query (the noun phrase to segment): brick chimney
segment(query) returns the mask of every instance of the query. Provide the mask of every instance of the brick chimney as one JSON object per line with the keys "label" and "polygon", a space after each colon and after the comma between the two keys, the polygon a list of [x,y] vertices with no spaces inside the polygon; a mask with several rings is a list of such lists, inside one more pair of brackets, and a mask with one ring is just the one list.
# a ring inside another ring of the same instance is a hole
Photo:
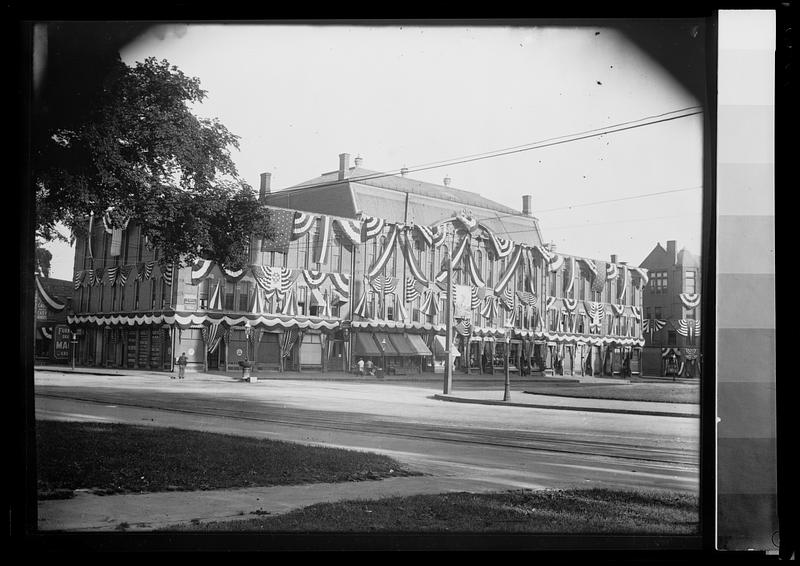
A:
{"label": "brick chimney", "polygon": [[445,186],[449,186],[451,181],[451,177],[447,176],[443,179],[443,183]]}
{"label": "brick chimney", "polygon": [[618,263],[617,260],[618,256],[615,254],[611,254],[610,257],[610,262],[613,263]]}
{"label": "brick chimney", "polygon": [[354,160],[355,166],[356,168],[360,167],[363,161],[363,159],[359,154]]}
{"label": "brick chimney", "polygon": [[339,154],[339,164],[338,179],[342,180],[348,177],[350,166],[350,154],[346,153]]}
{"label": "brick chimney", "polygon": [[522,195],[522,213],[527,216],[532,216],[532,195]]}
{"label": "brick chimney", "polygon": [[267,172],[260,173],[260,184],[259,201],[263,202],[268,194],[271,192],[271,173]]}
{"label": "brick chimney", "polygon": [[677,261],[677,257],[676,242],[675,240],[667,240],[667,252],[669,260],[673,266]]}

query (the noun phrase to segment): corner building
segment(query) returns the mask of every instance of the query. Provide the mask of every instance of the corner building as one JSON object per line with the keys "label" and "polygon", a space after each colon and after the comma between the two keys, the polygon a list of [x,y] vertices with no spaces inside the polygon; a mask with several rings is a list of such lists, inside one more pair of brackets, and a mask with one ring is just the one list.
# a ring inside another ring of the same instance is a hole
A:
{"label": "corner building", "polygon": [[268,240],[252,240],[249,266],[236,272],[203,260],[184,268],[159,264],[157,250],[149,252],[135,226],[110,226],[106,220],[92,231],[93,256],[87,256],[89,242],[77,242],[73,325],[85,327],[80,362],[86,364],[169,369],[182,351],[189,357],[189,369],[237,371],[240,359],[250,359],[257,371],[354,371],[359,358],[390,374],[443,373],[447,325],[444,308],[448,294],[446,258],[452,257],[453,342],[457,371],[492,374],[500,370],[509,347],[513,373],[561,375],[621,375],[640,372],[642,339],[641,290],[647,283],[647,270],[622,263],[564,255],[545,243],[527,195],[519,212],[475,193],[452,188],[448,178],[440,185],[410,179],[403,173],[391,176],[364,169],[358,157],[351,168],[349,154],[339,155],[339,168],[287,189],[272,192],[269,173],[261,175],[260,202],[269,210],[275,234]]}

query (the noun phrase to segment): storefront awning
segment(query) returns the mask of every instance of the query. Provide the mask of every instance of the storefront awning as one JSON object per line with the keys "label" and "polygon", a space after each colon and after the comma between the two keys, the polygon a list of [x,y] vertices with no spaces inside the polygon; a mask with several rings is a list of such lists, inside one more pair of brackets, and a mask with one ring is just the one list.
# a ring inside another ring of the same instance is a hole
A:
{"label": "storefront awning", "polygon": [[384,333],[375,333],[375,340],[383,351],[382,355],[391,357],[392,356],[398,356],[402,355],[395,347],[392,343],[390,339],[388,334]]}
{"label": "storefront awning", "polygon": [[426,344],[421,336],[414,334],[409,334],[405,336],[409,341],[409,342],[416,351],[417,355],[426,356],[431,356],[432,353]]}
{"label": "storefront awning", "polygon": [[358,333],[355,335],[354,346],[354,350],[353,354],[356,356],[381,356],[382,354],[371,333]]}
{"label": "storefront awning", "polygon": [[408,339],[405,334],[389,334],[388,336],[391,343],[400,355],[405,356],[415,356],[419,355]]}
{"label": "storefront awning", "polygon": [[[434,355],[437,357],[446,357],[446,340],[444,336],[435,335],[434,338]],[[453,343],[451,345],[451,349],[452,355],[456,357],[461,355],[460,353]]]}

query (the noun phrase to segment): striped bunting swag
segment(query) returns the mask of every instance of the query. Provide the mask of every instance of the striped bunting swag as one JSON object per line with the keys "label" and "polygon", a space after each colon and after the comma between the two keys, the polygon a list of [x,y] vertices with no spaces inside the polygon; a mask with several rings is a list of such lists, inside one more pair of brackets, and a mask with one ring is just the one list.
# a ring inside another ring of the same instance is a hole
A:
{"label": "striped bunting swag", "polygon": [[534,251],[538,252],[544,261],[544,262],[549,264],[554,256],[548,250],[541,246],[535,245],[533,248]]}
{"label": "striped bunting swag", "polygon": [[358,244],[362,243],[362,231],[363,229],[362,222],[358,220],[354,220],[335,218],[334,220],[334,224],[351,244]]}
{"label": "striped bunting swag", "polygon": [[552,254],[552,256],[549,264],[549,268],[550,272],[557,272],[564,264],[564,257],[560,255],[556,254]]}
{"label": "striped bunting swag", "polygon": [[396,246],[397,236],[399,231],[397,225],[392,225],[390,229],[389,236],[385,243],[381,253],[367,273],[367,276],[370,280],[384,269],[395,250]]}
{"label": "striped bunting swag", "polygon": [[534,293],[527,291],[517,291],[517,295],[520,301],[523,305],[530,306],[535,304],[537,299],[536,295]]}
{"label": "striped bunting swag", "polygon": [[627,288],[628,278],[628,267],[626,264],[622,264],[621,281],[622,285],[618,285],[618,299],[624,303]]}
{"label": "striped bunting swag", "polygon": [[564,284],[564,293],[567,297],[571,293],[574,286],[575,275],[576,271],[576,261],[574,257],[570,257],[565,263]]}
{"label": "striped bunting swag", "polygon": [[485,283],[481,276],[480,271],[478,267],[470,250],[467,253],[466,259],[467,261],[467,270],[470,276],[471,281],[474,286],[479,287],[485,287]]}
{"label": "striped bunting swag", "polygon": [[424,242],[427,247],[431,247],[433,244],[433,230],[428,227],[420,225],[414,225],[414,228],[422,241]]}
{"label": "striped bunting swag", "polygon": [[76,271],[73,278],[74,288],[77,290],[82,284],[86,278],[86,271]]}
{"label": "striped bunting swag", "polygon": [[350,277],[348,274],[330,273],[329,278],[331,281],[335,290],[344,298],[349,299],[350,297]]}
{"label": "striped bunting swag", "polygon": [[378,275],[369,281],[370,286],[376,293],[383,294],[394,294],[397,286],[397,280],[393,278],[383,275]]}
{"label": "striped bunting swag", "polygon": [[590,319],[590,330],[594,331],[598,331],[601,329],[605,316],[605,306],[603,303],[589,302],[587,306],[585,302],[585,307]]}
{"label": "striped bunting swag", "polygon": [[208,353],[213,353],[219,344],[223,336],[223,333],[220,328],[220,323],[211,322],[211,323],[202,327],[201,334]]}
{"label": "striped bunting swag", "polygon": [[418,262],[412,246],[412,244],[407,231],[403,230],[401,233],[401,240],[400,245],[406,264],[409,268],[414,279],[415,279],[424,285],[428,285],[428,280]]}
{"label": "striped bunting swag", "polygon": [[480,307],[481,301],[478,294],[478,287],[471,287],[471,310],[474,311]]}
{"label": "striped bunting swag", "polygon": [[700,294],[696,293],[681,293],[680,298],[685,308],[690,309],[696,308],[700,303]]}
{"label": "striped bunting swag", "polygon": [[404,297],[406,302],[412,302],[419,298],[420,294],[418,290],[414,284],[414,278],[410,276],[407,276],[405,282],[405,290]]}
{"label": "striped bunting swag", "polygon": [[618,269],[616,264],[612,263],[608,263],[606,267],[606,280],[609,281],[616,279],[618,276]]}
{"label": "striped bunting swag", "polygon": [[495,294],[500,294],[512,278],[518,266],[522,251],[522,247],[517,245],[515,252],[509,261],[505,272],[501,277],[494,289]]}
{"label": "striped bunting swag", "polygon": [[263,266],[253,266],[252,270],[257,284],[269,295],[276,293],[281,299],[289,289],[294,280],[292,272],[288,268]]}
{"label": "striped bunting swag", "polygon": [[545,304],[545,308],[546,310],[550,310],[553,306],[557,300],[556,297],[551,296],[547,296]]}
{"label": "striped bunting swag", "polygon": [[514,249],[514,241],[497,237],[490,229],[482,225],[481,226],[488,236],[497,257],[502,258],[509,256]]}
{"label": "striped bunting swag", "polygon": [[367,291],[365,285],[363,291],[357,303],[354,307],[352,313],[364,318],[368,317],[367,316],[366,306],[367,302]]}
{"label": "striped bunting swag", "polygon": [[611,309],[611,313],[612,312],[614,316],[619,317],[623,314],[625,309],[625,305],[619,304],[612,304],[610,305]]}
{"label": "striped bunting swag", "polygon": [[45,338],[49,340],[52,339],[52,328],[45,327],[41,327],[40,329],[43,336]]}
{"label": "striped bunting swag", "polygon": [[632,267],[631,269],[637,274],[638,278],[641,282],[642,287],[647,286],[649,280],[648,273],[647,269],[639,267]]}
{"label": "striped bunting swag", "polygon": [[153,261],[148,262],[141,262],[137,264],[137,274],[136,279],[141,281],[148,280],[152,277],[154,265]]}
{"label": "striped bunting swag", "polygon": [[642,317],[641,313],[641,309],[640,307],[630,306],[630,309],[634,318],[640,321]]}
{"label": "striped bunting swag", "polygon": [[161,271],[162,276],[164,280],[168,286],[172,286],[172,279],[173,275],[174,265],[170,263],[162,266]]}
{"label": "striped bunting swag", "polygon": [[395,307],[394,312],[395,320],[402,322],[408,322],[408,316],[400,294],[395,294]]}
{"label": "striped bunting swag", "polygon": [[365,216],[363,222],[363,228],[362,241],[364,242],[379,235],[382,231],[385,224],[385,220],[370,216]]}
{"label": "striped bunting swag", "polygon": [[94,281],[93,285],[104,285],[105,281],[104,276],[104,268],[98,268],[94,269]]}
{"label": "striped bunting swag", "polygon": [[119,273],[117,277],[117,285],[125,286],[128,278],[134,266],[132,265],[122,265],[120,269]]}
{"label": "striped bunting swag", "polygon": [[698,330],[699,332],[699,326],[698,321],[691,319],[679,319],[678,322],[678,326],[676,329],[679,334],[690,339],[690,340],[694,340],[695,335]]}
{"label": "striped bunting swag", "polygon": [[209,301],[208,309],[212,310],[222,310],[223,306],[222,302],[221,283],[217,282],[216,286]]}
{"label": "striped bunting swag", "polygon": [[287,358],[291,356],[294,344],[297,342],[298,338],[299,332],[297,328],[292,328],[285,331],[282,336],[280,345],[282,358]]}
{"label": "striped bunting swag", "polygon": [[447,235],[446,231],[442,229],[438,226],[431,227],[432,233],[432,239],[433,247],[437,248],[441,247],[444,243]]}
{"label": "striped bunting swag", "polygon": [[294,217],[291,240],[295,240],[300,238],[309,232],[313,228],[314,224],[315,216],[304,212],[296,211]]}
{"label": "striped bunting swag", "polygon": [[514,294],[510,286],[507,286],[503,292],[500,300],[501,304],[505,309],[510,311],[514,309]]}
{"label": "striped bunting swag", "polygon": [[314,262],[326,265],[328,258],[329,243],[332,231],[332,224],[331,217],[323,214],[320,218],[319,229],[314,249]]}
{"label": "striped bunting swag", "polygon": [[598,271],[596,266],[593,260],[584,258],[578,259],[585,265],[589,272],[590,278],[595,279],[597,276]]}
{"label": "striped bunting swag", "polygon": [[419,310],[429,316],[434,316],[440,311],[439,298],[439,294],[427,289],[423,295],[423,300]]}
{"label": "striped bunting swag", "polygon": [[119,272],[119,266],[111,266],[106,269],[107,282],[109,286],[114,286],[116,282],[117,276]]}
{"label": "striped bunting swag", "polygon": [[454,326],[454,330],[461,336],[470,336],[472,329],[472,325],[470,321],[466,319],[462,319]]}
{"label": "striped bunting swag", "polygon": [[562,298],[562,304],[565,310],[569,313],[573,313],[577,306],[578,302],[576,299],[572,299]]}
{"label": "striped bunting swag", "polygon": [[[192,284],[195,284],[204,279],[209,275],[214,265],[213,261],[201,259],[198,259],[192,266],[191,276]],[[139,278],[137,273],[137,279]]]}
{"label": "striped bunting swag", "polygon": [[233,282],[237,282],[245,276],[249,270],[244,268],[236,270],[230,270],[226,268],[223,268],[222,271],[226,279]]}
{"label": "striped bunting swag", "polygon": [[320,271],[310,270],[303,270],[303,275],[306,282],[311,289],[315,289],[319,287],[327,278],[328,274]]}
{"label": "striped bunting swag", "polygon": [[666,321],[657,319],[643,319],[642,324],[643,332],[649,332],[652,337],[653,332],[658,332],[666,325]]}

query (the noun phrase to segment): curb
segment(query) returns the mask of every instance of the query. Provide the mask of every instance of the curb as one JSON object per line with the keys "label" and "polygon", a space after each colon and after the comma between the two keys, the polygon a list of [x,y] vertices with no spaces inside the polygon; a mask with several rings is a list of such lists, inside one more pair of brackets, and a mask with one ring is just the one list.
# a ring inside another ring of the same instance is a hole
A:
{"label": "curb", "polygon": [[473,399],[454,397],[442,394],[436,394],[431,398],[444,401],[471,404],[497,405],[554,410],[581,411],[606,413],[627,414],[692,418],[699,418],[699,414],[692,414],[673,412],[651,411],[632,409],[617,409],[598,407],[572,406],[560,406],[544,405],[497,400],[491,400]]}

